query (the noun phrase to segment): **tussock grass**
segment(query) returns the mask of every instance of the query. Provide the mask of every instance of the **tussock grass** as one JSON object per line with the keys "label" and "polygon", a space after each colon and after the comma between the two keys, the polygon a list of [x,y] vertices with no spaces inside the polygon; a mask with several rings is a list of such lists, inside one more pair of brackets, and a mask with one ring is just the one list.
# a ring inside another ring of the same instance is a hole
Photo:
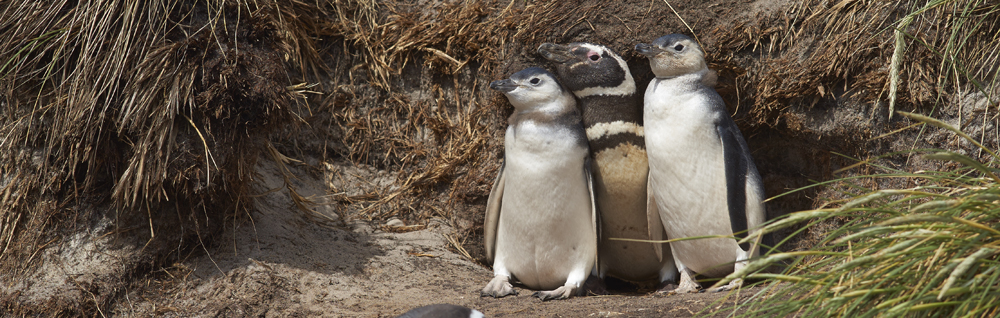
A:
{"label": "tussock grass", "polygon": [[[995,168],[1000,159],[994,152],[987,149],[990,159],[986,165],[957,152],[930,149],[913,151],[929,159],[949,162],[948,169],[910,172],[868,162],[885,173],[855,178],[870,178],[885,181],[897,180],[915,186],[898,189],[871,189],[846,179],[840,181],[849,184],[854,194],[839,207],[793,213],[766,226],[762,232],[772,232],[802,222],[809,222],[809,226],[833,221],[843,224],[829,232],[817,246],[809,250],[773,253],[752,262],[744,271],[729,276],[726,280],[737,277],[764,279],[767,287],[735,311],[739,316],[866,317],[927,316],[994,317],[1000,309],[1000,204],[1000,179]],[[977,145],[974,139],[945,123],[922,115],[902,113],[905,117],[951,131]],[[759,272],[763,268],[788,262],[786,270],[778,274]]]}
{"label": "tussock grass", "polygon": [[[764,289],[742,305],[730,309],[736,316],[869,317],[926,316],[995,317],[1000,307],[1000,205],[999,155],[985,145],[986,129],[978,136],[971,136],[960,129],[928,116],[911,113],[898,112],[916,123],[880,137],[919,127],[918,139],[930,126],[949,131],[983,155],[970,157],[975,151],[954,152],[937,149],[919,149],[884,156],[913,155],[942,162],[938,170],[918,170],[879,164],[880,158],[866,160],[852,167],[878,171],[874,174],[849,177],[823,183],[839,185],[847,199],[828,202],[818,209],[790,214],[767,225],[762,232],[773,232],[805,222],[809,223],[795,234],[823,225],[836,224],[814,248],[765,255],[723,281],[738,277],[763,279]],[[989,104],[996,100],[998,71],[996,67],[999,51],[997,31],[1000,6],[994,3],[975,1],[931,1],[920,5],[908,4],[912,11],[904,15],[886,15],[871,27],[892,26],[893,38],[879,37],[894,47],[887,74],[890,112],[895,107],[897,90],[908,89],[906,104],[916,105],[931,102],[931,114],[943,107],[958,108],[950,110],[964,126],[962,106],[967,102],[960,97],[971,92],[981,94]],[[779,273],[767,273],[761,269],[782,264],[786,269]],[[926,57],[913,63],[904,57],[914,55]],[[984,121],[995,110],[986,105]],[[931,91],[913,91],[922,87]]]}
{"label": "tussock grass", "polygon": [[323,67],[309,37],[289,41],[290,35],[314,32],[321,27],[311,23],[315,6],[290,1],[279,6],[278,2],[252,3],[225,1],[192,2],[173,0],[72,2],[68,1],[6,1],[0,21],[0,93],[4,106],[0,112],[0,168],[3,172],[0,240],[4,242],[0,260],[20,260],[43,246],[42,238],[59,236],[59,228],[74,227],[73,220],[87,220],[88,206],[111,205],[110,217],[126,220],[141,215],[148,219],[150,236],[156,237],[153,224],[163,209],[177,210],[169,215],[192,233],[213,233],[222,219],[234,216],[252,205],[251,192],[254,165],[264,152],[271,134],[299,121],[293,94],[298,92],[286,73],[285,60],[298,64],[303,72],[315,72]]}
{"label": "tussock grass", "polygon": [[[183,233],[213,233],[225,218],[237,217],[253,205],[254,166],[261,155],[280,163],[289,159],[272,144],[272,136],[304,122],[313,109],[299,97],[310,91],[331,92],[319,101],[332,112],[334,125],[340,127],[347,160],[402,171],[393,187],[345,201],[361,204],[359,216],[370,220],[410,214],[418,220],[433,215],[447,215],[440,205],[426,206],[422,202],[439,200],[438,191],[449,185],[448,202],[456,202],[485,193],[499,161],[487,155],[500,153],[496,135],[505,110],[491,107],[495,97],[483,89],[496,75],[513,42],[534,40],[547,24],[557,23],[568,9],[554,3],[501,5],[497,2],[435,2],[423,7],[400,2],[350,1],[195,1],[43,2],[20,0],[3,3],[0,22],[0,132],[0,196],[5,200],[0,210],[0,261],[28,259],[56,234],[95,211],[86,206],[111,205],[114,217],[145,219],[152,237],[161,219],[175,216],[161,211],[177,209]],[[416,86],[427,93],[416,94],[399,83],[406,69],[428,70],[435,83]],[[304,199],[289,187],[289,193],[302,208]],[[320,81],[319,88],[303,82]]]}
{"label": "tussock grass", "polygon": [[[995,97],[998,92],[987,90],[995,86],[1000,75],[996,66],[1000,61],[1000,30],[999,7],[995,2],[976,0],[896,1],[817,1],[794,2],[772,20],[758,18],[739,23],[732,28],[716,29],[712,32],[718,39],[718,49],[723,52],[750,50],[760,53],[760,63],[748,70],[737,70],[740,94],[749,97],[751,121],[774,126],[786,120],[793,130],[800,124],[783,116],[790,105],[804,105],[807,109],[825,101],[849,96],[873,102],[872,119],[887,117],[901,105],[907,105],[907,111],[924,111],[974,90],[982,90]],[[724,68],[728,63],[723,55],[720,62]]]}
{"label": "tussock grass", "polygon": [[[505,75],[503,66],[526,42],[536,46],[541,33],[564,20],[571,7],[554,2],[528,3],[489,1],[435,2],[423,7],[394,2],[357,2],[347,6],[336,6],[335,15],[340,18],[334,25],[335,34],[343,37],[352,50],[351,67],[342,68],[348,79],[338,81],[333,93],[323,103],[333,109],[336,124],[343,135],[346,151],[343,155],[351,161],[399,171],[400,175],[389,189],[340,199],[343,204],[358,207],[356,216],[369,220],[384,220],[394,216],[420,222],[431,216],[450,217],[455,209],[489,191],[488,187],[497,172],[502,145],[502,130],[506,109],[498,106],[506,102],[487,88],[490,81]],[[415,83],[424,78],[435,78],[434,83]]]}

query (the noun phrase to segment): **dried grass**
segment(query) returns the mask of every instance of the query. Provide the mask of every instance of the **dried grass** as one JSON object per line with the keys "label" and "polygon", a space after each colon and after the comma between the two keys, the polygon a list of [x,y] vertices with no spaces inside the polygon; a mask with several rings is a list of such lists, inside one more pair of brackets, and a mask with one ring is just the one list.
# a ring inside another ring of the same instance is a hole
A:
{"label": "dried grass", "polygon": [[[810,317],[880,317],[929,316],[994,317],[1000,305],[1000,274],[997,270],[997,240],[1000,236],[998,221],[1000,182],[994,171],[999,158],[991,149],[982,149],[990,154],[986,163],[955,152],[937,149],[918,150],[925,158],[952,162],[949,171],[905,171],[868,162],[863,165],[875,167],[880,173],[866,177],[874,179],[898,179],[920,184],[912,187],[875,190],[846,179],[835,181],[853,186],[849,199],[836,202],[840,207],[798,212],[765,226],[763,232],[772,231],[801,222],[809,222],[810,228],[836,218],[843,220],[844,224],[826,233],[821,242],[808,250],[770,254],[753,261],[741,272],[732,274],[720,283],[739,277],[764,279],[766,287],[751,297],[751,301],[723,311],[733,311],[738,317],[753,317],[762,315]],[[905,117],[951,132],[981,148],[972,137],[936,119],[911,113],[900,113]],[[759,272],[761,268],[787,261],[791,264],[780,274]]]}
{"label": "dried grass", "polygon": [[[299,63],[302,72],[319,70],[318,53],[309,38],[287,41],[287,35],[314,31],[320,27],[311,24],[308,5],[292,2],[261,5],[222,0],[195,3],[173,0],[69,3],[65,2],[10,1],[3,8],[0,93],[4,97],[0,125],[4,134],[0,140],[0,167],[3,177],[0,238],[5,242],[0,259],[5,263],[37,250],[41,237],[59,237],[61,228],[72,227],[77,211],[104,204],[112,206],[111,217],[127,219],[135,215],[148,215],[150,226],[162,209],[176,209],[182,226],[194,227],[196,233],[210,234],[217,230],[216,222],[250,207],[254,166],[270,135],[298,121],[284,60]],[[58,209],[41,202],[56,201]],[[193,215],[204,214],[201,224]]]}
{"label": "dried grass", "polygon": [[[750,112],[752,122],[774,126],[779,125],[790,104],[815,106],[818,102],[847,96],[868,101],[883,114],[887,114],[901,102],[912,109],[927,110],[939,103],[967,91],[996,85],[1000,26],[997,21],[997,6],[986,1],[933,1],[928,3],[917,1],[892,2],[874,1],[803,1],[792,5],[787,11],[792,14],[754,19],[740,24],[734,30],[718,28],[712,32],[718,37],[720,51],[730,54],[748,49],[762,54],[756,67],[737,74],[742,85],[739,89],[749,98],[746,102],[755,106]],[[721,62],[723,68],[730,62]]]}
{"label": "dried grass", "polygon": [[[501,149],[500,133],[507,110],[499,106],[497,97],[484,89],[489,81],[501,75],[501,66],[510,55],[515,43],[531,43],[546,26],[560,21],[567,8],[558,8],[554,2],[505,7],[495,1],[471,1],[451,3],[441,2],[422,7],[399,3],[357,3],[352,10],[337,10],[341,23],[334,28],[357,52],[357,67],[345,68],[348,77],[324,103],[329,106],[344,137],[347,151],[344,155],[352,161],[403,172],[393,186],[380,192],[345,198],[345,202],[361,204],[357,216],[370,220],[384,220],[394,216],[423,221],[432,216],[451,217],[456,206],[483,196],[497,171]],[[433,83],[420,83],[423,78],[434,78]],[[380,89],[372,90],[361,84],[370,84]],[[439,196],[440,192],[447,192],[446,199]]]}

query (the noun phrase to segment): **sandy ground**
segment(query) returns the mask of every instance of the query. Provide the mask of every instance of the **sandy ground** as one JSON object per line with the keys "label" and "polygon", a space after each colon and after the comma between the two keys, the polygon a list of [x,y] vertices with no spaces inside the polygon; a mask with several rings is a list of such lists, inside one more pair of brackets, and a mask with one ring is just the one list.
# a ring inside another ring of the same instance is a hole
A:
{"label": "sandy ground", "polygon": [[[149,286],[132,291],[113,310],[105,310],[117,316],[212,317],[254,316],[271,317],[320,316],[327,317],[395,317],[412,308],[435,303],[452,303],[478,309],[490,317],[687,317],[706,308],[718,307],[716,301],[728,297],[730,305],[736,294],[694,294],[669,296],[620,291],[613,295],[578,297],[566,300],[543,302],[531,296],[532,291],[519,287],[520,295],[499,299],[479,297],[479,291],[493,275],[491,270],[456,252],[447,238],[454,230],[447,220],[434,219],[422,230],[399,233],[387,232],[359,221],[341,222],[329,206],[314,206],[317,216],[296,209],[286,192],[276,191],[264,197],[262,208],[252,214],[252,222],[230,229],[220,237],[233,240],[218,243],[200,256],[174,265],[161,280],[153,280]],[[294,180],[301,194],[322,201],[325,194],[324,180]],[[272,188],[282,187],[282,182],[272,168],[264,168],[265,186]],[[364,170],[354,167],[338,167],[344,169],[355,169],[349,175],[363,174]],[[756,289],[740,291],[743,298]]]}

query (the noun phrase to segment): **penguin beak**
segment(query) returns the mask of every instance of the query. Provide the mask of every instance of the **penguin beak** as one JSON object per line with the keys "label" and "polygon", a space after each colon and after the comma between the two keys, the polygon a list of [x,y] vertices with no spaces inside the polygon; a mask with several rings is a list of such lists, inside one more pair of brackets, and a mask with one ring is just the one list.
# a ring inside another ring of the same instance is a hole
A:
{"label": "penguin beak", "polygon": [[568,61],[574,57],[571,52],[570,47],[562,45],[551,43],[542,43],[537,50],[537,52],[547,59],[559,63],[564,63]]}
{"label": "penguin beak", "polygon": [[664,51],[656,46],[649,44],[644,43],[640,43],[635,46],[635,50],[639,53],[649,58],[651,58]]}
{"label": "penguin beak", "polygon": [[499,91],[503,93],[507,93],[512,91],[519,86],[510,79],[504,79],[502,80],[497,80],[490,83],[490,88]]}

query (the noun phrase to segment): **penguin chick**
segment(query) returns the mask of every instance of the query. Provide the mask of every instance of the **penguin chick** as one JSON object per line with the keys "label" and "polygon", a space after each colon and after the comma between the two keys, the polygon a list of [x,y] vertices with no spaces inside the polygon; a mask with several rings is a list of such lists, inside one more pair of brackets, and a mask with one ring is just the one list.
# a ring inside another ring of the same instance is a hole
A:
{"label": "penguin chick", "polygon": [[[608,47],[589,43],[572,43],[565,45],[543,43],[537,50],[546,59],[554,62],[562,84],[578,98],[591,152],[595,199],[601,222],[599,242],[599,277],[603,278],[606,274],[628,281],[639,282],[655,279],[662,285],[676,282],[677,274],[669,249],[669,245],[615,240],[610,238],[622,238],[646,240],[661,239],[664,235],[661,228],[657,237],[651,238],[647,230],[650,224],[647,218],[647,183],[648,169],[642,117],[642,98],[636,92],[636,85],[626,62]],[[657,217],[652,225],[659,226],[660,222]]]}
{"label": "penguin chick", "polygon": [[434,304],[413,309],[396,318],[483,318],[485,317],[483,313],[476,310],[461,306],[449,304]]}
{"label": "penguin chick", "polygon": [[[748,228],[752,234],[764,220],[763,189],[761,180],[742,134],[727,113],[724,102],[715,90],[704,83],[708,70],[704,60],[704,54],[696,42],[684,35],[672,34],[657,39],[651,44],[637,44],[636,51],[648,57],[655,78],[648,85],[644,98],[645,139],[649,158],[649,200],[655,202],[663,227],[670,239],[700,236],[719,235],[737,237],[678,241],[669,244],[681,277],[677,293],[697,291],[700,287],[692,278],[695,273],[715,277],[724,276],[745,266],[748,259],[758,255],[759,242],[737,244],[737,240],[746,236]],[[723,291],[741,286],[742,280],[735,281],[711,291]]]}
{"label": "penguin chick", "polygon": [[484,242],[488,260],[493,262],[495,276],[481,292],[483,296],[501,297],[516,294],[508,280],[513,276],[528,288],[549,290],[533,294],[543,300],[567,298],[578,293],[597,260],[597,216],[594,207],[585,134],[573,96],[559,84],[551,73],[540,68],[532,67],[516,73],[508,79],[495,81],[490,84],[490,88],[503,92],[515,109],[509,119],[504,141],[505,159],[488,200],[484,233]]}

